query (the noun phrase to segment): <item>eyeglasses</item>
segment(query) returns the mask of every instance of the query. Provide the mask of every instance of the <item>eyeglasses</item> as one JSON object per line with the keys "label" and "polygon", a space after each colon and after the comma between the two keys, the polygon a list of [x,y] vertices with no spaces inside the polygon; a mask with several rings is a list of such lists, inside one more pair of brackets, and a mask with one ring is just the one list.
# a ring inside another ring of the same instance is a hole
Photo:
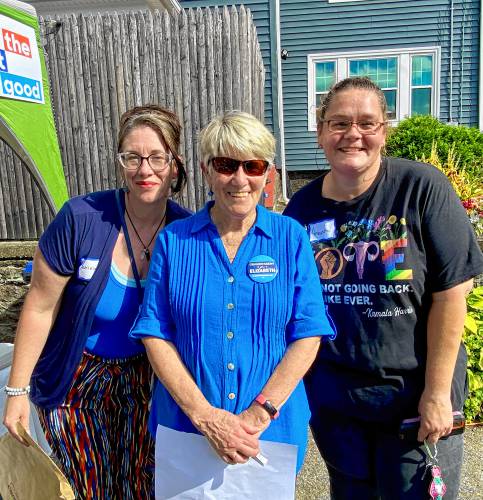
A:
{"label": "eyeglasses", "polygon": [[353,125],[355,125],[361,135],[372,135],[376,134],[379,129],[383,126],[385,122],[380,122],[368,120],[359,121],[341,120],[323,120],[323,122],[327,123],[329,132],[336,133],[344,133],[350,130]]}
{"label": "eyeglasses", "polygon": [[218,173],[225,175],[231,175],[235,173],[241,165],[246,175],[251,176],[260,176],[265,174],[269,165],[269,161],[257,159],[243,161],[225,157],[215,157],[210,160],[214,170]]}
{"label": "eyeglasses", "polygon": [[133,171],[137,170],[141,167],[143,160],[147,160],[148,164],[154,172],[160,172],[166,169],[173,158],[172,153],[154,153],[148,156],[142,156],[136,153],[130,152],[122,152],[117,154],[117,157],[120,163],[123,168],[129,171]]}

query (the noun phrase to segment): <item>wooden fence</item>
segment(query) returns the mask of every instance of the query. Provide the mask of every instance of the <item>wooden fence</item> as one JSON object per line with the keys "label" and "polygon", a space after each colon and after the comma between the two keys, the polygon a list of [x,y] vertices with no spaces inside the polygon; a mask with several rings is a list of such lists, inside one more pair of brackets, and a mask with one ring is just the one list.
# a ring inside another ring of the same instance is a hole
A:
{"label": "wooden fence", "polygon": [[[157,103],[176,111],[184,127],[181,151],[186,163],[188,178],[187,188],[178,199],[185,206],[195,210],[204,204],[207,191],[201,176],[197,147],[197,133],[213,116],[229,109],[243,109],[262,119],[264,106],[264,68],[256,33],[250,11],[242,7],[186,10],[172,16],[166,13],[145,11],[91,16],[77,15],[40,19],[41,33],[50,80],[53,105],[65,175],[70,196],[119,186],[119,176],[114,159],[117,148],[116,140],[120,114],[134,105]],[[27,170],[7,145],[0,143],[0,239],[27,239],[39,237],[53,215]]]}

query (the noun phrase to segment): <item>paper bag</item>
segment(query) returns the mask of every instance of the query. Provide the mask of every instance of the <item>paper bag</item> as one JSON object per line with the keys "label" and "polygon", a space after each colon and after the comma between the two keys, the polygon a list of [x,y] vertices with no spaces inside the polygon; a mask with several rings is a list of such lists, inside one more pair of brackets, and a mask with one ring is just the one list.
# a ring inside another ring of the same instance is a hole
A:
{"label": "paper bag", "polygon": [[60,470],[27,433],[19,422],[16,429],[29,446],[24,446],[9,434],[0,437],[0,497],[4,500],[75,500],[73,491],[67,480]]}

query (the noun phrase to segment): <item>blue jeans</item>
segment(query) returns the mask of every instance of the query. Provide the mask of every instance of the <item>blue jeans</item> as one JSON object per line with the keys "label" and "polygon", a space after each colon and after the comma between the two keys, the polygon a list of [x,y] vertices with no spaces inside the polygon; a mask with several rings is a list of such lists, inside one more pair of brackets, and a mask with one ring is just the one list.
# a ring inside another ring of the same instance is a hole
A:
{"label": "blue jeans", "polygon": [[[430,471],[426,467],[426,452],[422,443],[399,440],[396,430],[397,426],[392,427],[363,421],[323,409],[312,416],[311,427],[315,442],[327,466],[330,479],[331,500],[421,500],[429,498],[428,490],[431,479]],[[447,490],[443,500],[456,500],[458,495],[463,451],[463,435],[457,435],[438,441],[437,446],[437,458]],[[434,450],[432,444],[429,449]]]}

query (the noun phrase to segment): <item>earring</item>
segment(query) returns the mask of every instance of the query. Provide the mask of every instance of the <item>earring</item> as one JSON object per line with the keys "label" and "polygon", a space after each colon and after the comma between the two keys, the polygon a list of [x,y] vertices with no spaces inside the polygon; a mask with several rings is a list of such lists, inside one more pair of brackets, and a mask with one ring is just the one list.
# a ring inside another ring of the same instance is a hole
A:
{"label": "earring", "polygon": [[211,200],[213,197],[214,193],[211,188],[211,186],[208,192],[208,196],[210,197]]}
{"label": "earring", "polygon": [[269,197],[269,194],[268,193],[264,191],[263,194],[263,198],[265,199]]}

